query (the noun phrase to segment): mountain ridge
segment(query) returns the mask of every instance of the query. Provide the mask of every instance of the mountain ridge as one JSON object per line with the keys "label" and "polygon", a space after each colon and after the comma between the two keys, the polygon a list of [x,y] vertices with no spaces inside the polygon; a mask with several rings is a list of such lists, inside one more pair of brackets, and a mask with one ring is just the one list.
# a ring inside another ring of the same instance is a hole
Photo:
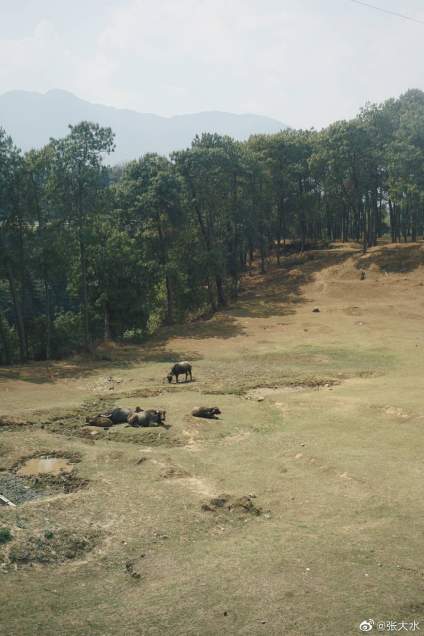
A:
{"label": "mountain ridge", "polygon": [[13,139],[16,145],[25,151],[31,148],[38,148],[48,143],[49,139],[66,135],[69,124],[73,125],[83,120],[94,121],[104,126],[111,126],[116,136],[116,151],[111,157],[111,163],[121,163],[138,157],[148,152],[157,152],[161,154],[168,154],[173,151],[188,147],[195,135],[205,132],[227,134],[239,140],[247,139],[252,134],[273,133],[288,127],[274,118],[249,113],[237,114],[214,110],[176,115],[168,117],[86,101],[70,92],[62,89],[52,89],[44,93],[33,91],[17,90],[9,91],[0,95],[0,124]]}

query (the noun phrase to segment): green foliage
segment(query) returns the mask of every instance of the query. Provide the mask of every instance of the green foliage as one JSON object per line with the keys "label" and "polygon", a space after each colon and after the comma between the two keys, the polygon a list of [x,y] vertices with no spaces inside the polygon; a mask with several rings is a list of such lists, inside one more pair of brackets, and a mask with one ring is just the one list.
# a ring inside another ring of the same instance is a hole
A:
{"label": "green foliage", "polygon": [[10,542],[13,538],[13,536],[11,532],[8,528],[4,527],[0,527],[0,545],[3,544]]}
{"label": "green foliage", "polygon": [[238,294],[241,275],[249,269],[257,257],[264,272],[271,253],[279,259],[282,250],[304,250],[313,241],[360,240],[365,251],[389,230],[393,241],[417,239],[424,231],[424,93],[415,90],[379,105],[367,105],[354,120],[337,122],[322,131],[287,130],[274,135],[256,135],[243,143],[215,134],[198,135],[188,149],[176,152],[169,158],[150,153],[121,167],[107,168],[103,160],[115,148],[112,130],[87,121],[71,127],[65,138],[52,140],[45,148],[22,155],[5,132],[0,128],[0,364],[64,356],[83,349],[91,351],[93,344],[102,339],[144,340],[164,324],[209,314]]}
{"label": "green foliage", "polygon": [[71,311],[64,311],[56,315],[53,322],[53,337],[52,350],[55,357],[62,357],[70,354],[76,351],[80,348],[82,340],[82,336],[81,317],[79,313],[74,313]]}

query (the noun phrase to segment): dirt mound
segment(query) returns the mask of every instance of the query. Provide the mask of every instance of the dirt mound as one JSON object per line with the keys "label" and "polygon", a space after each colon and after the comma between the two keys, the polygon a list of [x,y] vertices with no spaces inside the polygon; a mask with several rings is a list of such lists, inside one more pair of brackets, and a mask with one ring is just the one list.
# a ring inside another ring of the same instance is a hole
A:
{"label": "dirt mound", "polygon": [[88,531],[82,534],[66,529],[55,529],[51,530],[47,530],[42,533],[34,535],[24,535],[12,543],[5,554],[2,555],[4,564],[22,566],[34,563],[47,564],[59,563],[80,557],[85,553],[93,549],[99,541],[100,537],[99,532],[93,531]]}
{"label": "dirt mound", "polygon": [[213,512],[224,511],[233,512],[258,516],[262,514],[262,510],[255,506],[251,496],[245,496],[237,497],[226,494],[222,494],[215,498],[210,499],[209,502],[202,504],[201,509],[206,512]]}
{"label": "dirt mound", "polygon": [[109,440],[140,445],[153,446],[155,447],[160,446],[168,447],[183,446],[185,442],[167,430],[160,427],[156,428],[143,428],[135,429],[126,428],[119,430],[112,430],[107,434],[106,439]]}
{"label": "dirt mound", "polygon": [[62,492],[66,494],[72,493],[87,487],[89,483],[89,480],[81,478],[73,472],[68,474],[63,473],[58,476],[52,475],[41,475],[33,478],[31,482],[34,487],[41,489],[48,487],[55,493]]}
{"label": "dirt mound", "polygon": [[287,274],[290,277],[299,277],[303,275],[303,273],[301,269],[297,268],[292,268],[294,269],[289,270]]}
{"label": "dirt mound", "polygon": [[404,419],[408,419],[411,417],[410,413],[399,407],[393,406],[388,406],[383,408],[383,411],[387,416],[397,418]]}
{"label": "dirt mound", "polygon": [[18,418],[6,416],[2,415],[4,416],[0,416],[0,428],[18,428],[32,425],[32,422],[31,422]]}
{"label": "dirt mound", "polygon": [[370,269],[376,271],[392,273],[409,273],[422,267],[423,263],[424,251],[422,245],[415,243],[408,244],[390,244],[386,246],[372,249],[366,254],[361,256],[358,261],[358,266],[364,269]]}
{"label": "dirt mound", "polygon": [[103,377],[98,379],[93,383],[87,385],[90,390],[95,393],[99,393],[107,391],[114,391],[116,387],[118,387],[122,382],[122,378],[117,378],[112,376]]}
{"label": "dirt mound", "polygon": [[169,466],[161,472],[160,476],[165,479],[177,479],[186,478],[191,476],[189,472],[180,467],[176,466]]}
{"label": "dirt mound", "polygon": [[84,440],[88,440],[92,442],[96,439],[102,439],[105,435],[105,431],[97,427],[85,426],[77,431],[77,436],[82,438]]}
{"label": "dirt mound", "polygon": [[363,315],[363,313],[362,309],[358,306],[352,306],[343,309],[344,313],[350,316],[359,316]]}

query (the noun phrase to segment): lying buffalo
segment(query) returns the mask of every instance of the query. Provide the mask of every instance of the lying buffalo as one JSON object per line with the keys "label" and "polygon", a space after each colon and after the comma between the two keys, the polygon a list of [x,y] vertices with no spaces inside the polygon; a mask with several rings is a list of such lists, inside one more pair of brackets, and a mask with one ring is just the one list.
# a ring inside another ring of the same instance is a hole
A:
{"label": "lying buffalo", "polygon": [[105,413],[99,414],[93,417],[87,416],[86,421],[89,425],[96,426],[109,427],[114,425],[128,422],[130,417],[134,414],[140,413],[144,410],[138,406],[134,409],[128,409],[117,407]]}
{"label": "lying buffalo", "polygon": [[137,412],[133,413],[128,419],[129,426],[136,427],[140,427],[159,426],[164,424],[166,417],[166,411],[162,410],[150,409],[145,411]]}
{"label": "lying buffalo", "polygon": [[127,409],[119,407],[113,409],[108,417],[110,418],[113,424],[127,423],[130,417],[135,413],[139,413],[143,411],[138,405],[135,409]]}
{"label": "lying buffalo", "polygon": [[95,426],[99,427],[108,428],[112,426],[113,424],[110,418],[104,415],[99,414],[101,415],[91,416],[87,416],[86,419],[86,423],[91,426]]}
{"label": "lying buffalo", "polygon": [[217,419],[217,416],[222,413],[218,407],[206,407],[202,406],[200,407],[195,407],[192,411],[192,415],[196,417],[206,418],[211,419]]}
{"label": "lying buffalo", "polygon": [[184,361],[174,364],[169,373],[167,377],[168,382],[171,383],[174,376],[175,376],[177,384],[179,381],[179,376],[185,374],[185,381],[187,382],[189,376],[192,382],[192,365],[188,362]]}

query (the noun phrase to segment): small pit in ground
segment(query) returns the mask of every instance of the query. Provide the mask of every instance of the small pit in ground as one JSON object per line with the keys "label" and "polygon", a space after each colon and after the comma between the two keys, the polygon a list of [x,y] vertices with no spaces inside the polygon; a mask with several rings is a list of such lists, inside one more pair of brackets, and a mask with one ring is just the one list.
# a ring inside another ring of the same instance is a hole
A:
{"label": "small pit in ground", "polygon": [[19,460],[7,471],[0,472],[0,493],[16,506],[30,501],[60,493],[70,493],[83,488],[88,484],[88,480],[79,477],[75,468],[74,464],[80,461],[80,455],[75,453],[56,451],[40,451],[29,456],[24,456]]}
{"label": "small pit in ground", "polygon": [[257,507],[253,501],[253,496],[244,496],[238,497],[227,494],[223,494],[209,500],[201,506],[202,511],[207,512],[231,512],[258,516],[262,514],[262,509]]}
{"label": "small pit in ground", "polygon": [[55,476],[72,473],[75,464],[81,461],[81,453],[58,450],[41,450],[22,457],[14,463],[10,470],[20,477],[28,477],[48,475]]}
{"label": "small pit in ground", "polygon": [[339,380],[324,378],[311,378],[297,384],[284,385],[278,386],[279,385],[260,387],[249,390],[244,395],[245,399],[260,401],[266,397],[273,396],[285,393],[293,393],[311,390],[318,390],[321,388],[329,388],[339,384]]}
{"label": "small pit in ground", "polygon": [[276,386],[274,387],[265,387],[261,388],[253,389],[249,391],[245,394],[245,398],[249,400],[253,400],[260,401],[266,397],[276,395],[276,394],[297,392],[306,391],[308,387],[302,386]]}
{"label": "small pit in ground", "polygon": [[34,457],[25,461],[16,472],[16,475],[25,477],[28,476],[42,475],[49,474],[55,476],[59,475],[62,473],[71,473],[74,467],[68,459],[59,457],[42,456],[40,457]]}

